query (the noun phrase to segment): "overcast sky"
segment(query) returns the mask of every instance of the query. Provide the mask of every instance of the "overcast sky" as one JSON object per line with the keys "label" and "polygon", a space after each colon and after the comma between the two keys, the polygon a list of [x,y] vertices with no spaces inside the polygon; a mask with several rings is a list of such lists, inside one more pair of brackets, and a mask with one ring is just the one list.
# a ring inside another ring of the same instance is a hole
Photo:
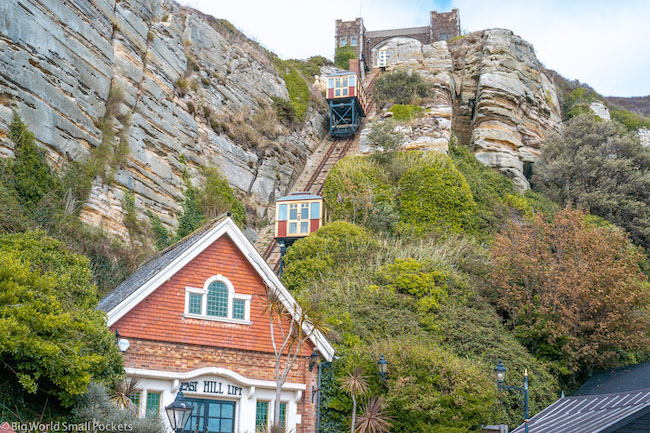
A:
{"label": "overcast sky", "polygon": [[554,69],[569,79],[577,79],[590,85],[605,96],[650,96],[650,0],[427,0],[293,0],[181,0],[180,2],[220,18],[225,18],[246,34],[284,58],[306,58],[313,55],[323,55],[332,59],[334,50],[334,23],[336,19],[351,20],[362,15],[367,30],[377,30],[428,25],[428,10],[445,12],[454,7],[460,9],[461,27],[466,32],[498,27],[510,29],[534,45],[538,57],[547,68]]}

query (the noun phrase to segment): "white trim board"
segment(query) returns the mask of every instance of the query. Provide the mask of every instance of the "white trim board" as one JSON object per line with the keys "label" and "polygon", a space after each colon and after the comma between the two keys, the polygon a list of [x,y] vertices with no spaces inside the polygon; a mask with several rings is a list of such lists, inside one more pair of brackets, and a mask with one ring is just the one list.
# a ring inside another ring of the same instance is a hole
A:
{"label": "white trim board", "polygon": [[[227,234],[263,280],[270,288],[279,292],[280,298],[284,305],[293,316],[297,318],[297,313],[293,307],[298,305],[293,297],[261,256],[236,225],[230,217],[226,217],[201,237],[184,252],[146,282],[107,313],[107,321],[109,327],[113,325],[180,270],[223,235]],[[322,333],[317,330],[309,337],[320,354],[328,361],[332,361],[335,351],[332,345]],[[311,332],[310,327],[304,326],[303,330],[307,333]]]}

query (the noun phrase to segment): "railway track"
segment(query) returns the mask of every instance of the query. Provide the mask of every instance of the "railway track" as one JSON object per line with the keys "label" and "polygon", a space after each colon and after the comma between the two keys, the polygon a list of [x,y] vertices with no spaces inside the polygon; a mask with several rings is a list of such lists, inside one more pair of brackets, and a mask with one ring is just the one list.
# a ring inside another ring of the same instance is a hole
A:
{"label": "railway track", "polygon": [[[298,189],[309,192],[316,195],[322,195],[327,177],[335,163],[347,154],[357,135],[356,133],[354,136],[334,139],[327,148],[318,164],[313,170],[306,183]],[[261,255],[272,268],[276,275],[280,270],[281,263],[280,258],[281,257],[279,245],[273,237]],[[376,74],[373,74],[366,86],[367,90],[367,103],[366,112],[368,115],[375,105],[372,96]],[[361,129],[365,123],[365,118],[362,124]]]}

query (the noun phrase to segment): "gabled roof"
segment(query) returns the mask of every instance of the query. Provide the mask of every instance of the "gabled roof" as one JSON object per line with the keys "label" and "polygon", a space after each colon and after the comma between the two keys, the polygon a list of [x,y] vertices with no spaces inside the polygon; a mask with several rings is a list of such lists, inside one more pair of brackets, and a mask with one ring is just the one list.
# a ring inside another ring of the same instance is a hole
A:
{"label": "gabled roof", "polygon": [[[529,431],[536,433],[611,433],[650,412],[650,388],[616,393],[567,397],[560,399],[529,420]],[[511,433],[524,433],[525,429],[523,423]]]}
{"label": "gabled roof", "polygon": [[[268,287],[279,292],[281,300],[288,310],[297,318],[297,313],[293,308],[298,305],[293,297],[246,237],[228,215],[221,217],[199,229],[180,241],[159,253],[143,265],[120,285],[100,300],[97,308],[107,313],[108,327],[115,323],[214,242],[225,234],[229,236]],[[315,330],[310,339],[321,355],[330,362],[334,355],[334,349],[331,344],[321,332]],[[304,328],[306,333],[310,333],[312,329]]]}
{"label": "gabled roof", "polygon": [[650,362],[647,362],[603,371],[595,372],[589,380],[578,389],[573,395],[589,395],[604,394],[650,388]]}

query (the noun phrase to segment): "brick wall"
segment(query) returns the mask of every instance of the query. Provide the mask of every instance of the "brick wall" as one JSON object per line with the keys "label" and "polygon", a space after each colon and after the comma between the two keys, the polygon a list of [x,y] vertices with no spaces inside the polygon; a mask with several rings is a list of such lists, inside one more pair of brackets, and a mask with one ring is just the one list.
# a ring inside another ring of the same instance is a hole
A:
{"label": "brick wall", "polygon": [[459,12],[458,9],[452,9],[452,11],[445,13],[439,13],[435,11],[431,11],[431,41],[447,40],[461,35]]}

